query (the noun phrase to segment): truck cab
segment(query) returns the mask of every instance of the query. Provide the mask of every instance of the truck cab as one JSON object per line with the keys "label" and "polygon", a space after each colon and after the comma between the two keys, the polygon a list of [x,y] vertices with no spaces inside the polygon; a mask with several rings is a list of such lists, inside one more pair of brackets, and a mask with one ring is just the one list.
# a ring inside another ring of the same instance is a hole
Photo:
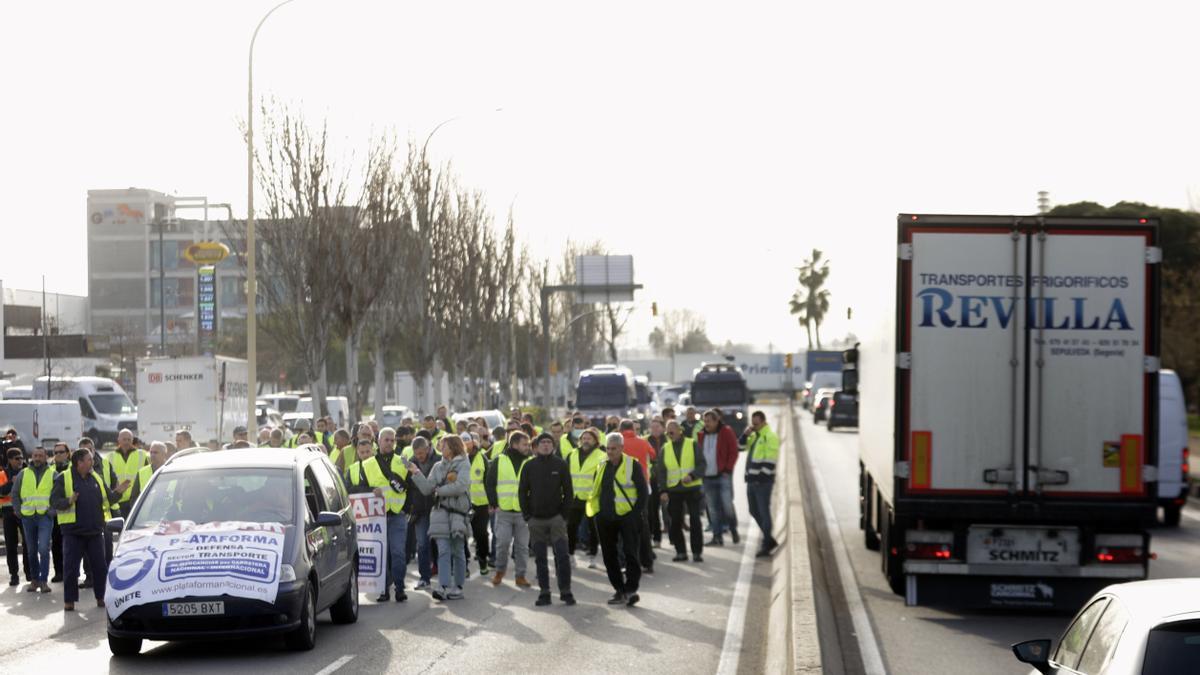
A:
{"label": "truck cab", "polygon": [[115,443],[119,430],[128,429],[136,433],[137,429],[136,408],[125,390],[112,379],[100,377],[59,377],[49,378],[42,376],[34,381],[32,393],[36,400],[73,400],[78,402],[83,420],[83,434],[98,444]]}
{"label": "truck cab", "polygon": [[748,407],[753,401],[749,393],[744,375],[736,365],[728,363],[705,363],[694,371],[691,386],[691,405],[702,410],[718,408],[722,413],[724,423],[730,426],[740,439],[748,424],[749,418]]}

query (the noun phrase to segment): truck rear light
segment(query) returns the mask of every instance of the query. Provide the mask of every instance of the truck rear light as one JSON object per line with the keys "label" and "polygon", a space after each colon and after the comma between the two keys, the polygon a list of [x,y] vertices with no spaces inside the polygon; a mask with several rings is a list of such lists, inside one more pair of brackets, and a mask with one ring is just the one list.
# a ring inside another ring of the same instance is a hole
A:
{"label": "truck rear light", "polygon": [[952,552],[950,544],[938,543],[908,543],[906,546],[906,556],[908,559],[941,560],[948,560],[952,558]]}
{"label": "truck rear light", "polygon": [[1185,480],[1190,476],[1190,457],[1189,448],[1185,447],[1182,452],[1182,470]]}
{"label": "truck rear light", "polygon": [[1096,560],[1101,563],[1118,564],[1143,563],[1146,559],[1145,551],[1141,546],[1135,547],[1109,547],[1099,548],[1096,553]]}
{"label": "truck rear light", "polygon": [[832,398],[829,399],[829,404],[828,406],[830,410],[832,410],[836,403],[836,399]]}

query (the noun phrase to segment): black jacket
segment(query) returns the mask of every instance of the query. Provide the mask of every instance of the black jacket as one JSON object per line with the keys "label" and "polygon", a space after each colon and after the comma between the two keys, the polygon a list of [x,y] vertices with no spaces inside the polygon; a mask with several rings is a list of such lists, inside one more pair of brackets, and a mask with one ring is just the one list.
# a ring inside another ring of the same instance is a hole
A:
{"label": "black jacket", "polygon": [[565,518],[568,514],[568,507],[574,499],[573,487],[569,467],[557,451],[546,456],[536,455],[522,467],[518,489],[518,495],[522,513],[526,520],[533,518],[551,518],[559,514]]}
{"label": "black jacket", "polygon": [[[434,504],[434,499],[432,495],[425,495],[414,485],[411,475],[405,479],[405,488],[407,495],[404,510],[409,516],[409,521],[413,522],[429,516]],[[430,450],[424,463],[419,461],[414,453],[410,461],[417,464],[423,475],[428,476],[434,464],[440,459],[436,453]]]}
{"label": "black jacket", "polygon": [[603,477],[601,482],[600,503],[600,511],[596,516],[605,521],[619,520],[624,517],[639,516],[640,512],[648,498],[648,487],[645,478],[645,474],[637,460],[633,460],[632,477],[637,494],[635,503],[631,512],[622,517],[617,516],[615,509],[615,488],[613,476],[622,463],[614,464],[606,459],[602,465]]}
{"label": "black jacket", "polygon": [[[60,526],[63,534],[78,535],[98,535],[104,532],[105,522],[103,511],[103,496],[111,493],[94,472],[85,480],[71,468],[73,491],[78,493],[79,497],[75,504],[76,522]],[[50,498],[50,506],[60,513],[71,509],[70,495],[65,492],[64,473],[55,476]]]}

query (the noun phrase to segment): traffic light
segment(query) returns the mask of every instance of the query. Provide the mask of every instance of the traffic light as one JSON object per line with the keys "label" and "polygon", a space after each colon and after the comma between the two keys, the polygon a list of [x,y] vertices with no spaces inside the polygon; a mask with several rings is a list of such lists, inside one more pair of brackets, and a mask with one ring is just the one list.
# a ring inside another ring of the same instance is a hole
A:
{"label": "traffic light", "polygon": [[653,317],[657,317],[658,316],[658,312],[657,303],[653,301],[651,307],[652,311],[652,315]]}
{"label": "traffic light", "polygon": [[785,355],[785,365],[787,370],[791,370],[793,367],[793,354],[789,353]]}

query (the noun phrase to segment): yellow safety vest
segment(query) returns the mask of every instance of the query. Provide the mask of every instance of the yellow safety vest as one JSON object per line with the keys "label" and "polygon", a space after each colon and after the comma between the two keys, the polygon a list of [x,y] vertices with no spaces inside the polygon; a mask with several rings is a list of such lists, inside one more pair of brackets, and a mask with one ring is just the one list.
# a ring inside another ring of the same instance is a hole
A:
{"label": "yellow safety vest", "polygon": [[147,465],[139,470],[135,483],[138,487],[138,491],[140,495],[144,491],[154,472],[152,465]]}
{"label": "yellow safety vest", "polygon": [[21,516],[44,515],[49,509],[49,502],[55,473],[52,467],[47,466],[40,481],[36,481],[31,467],[23,468],[22,484],[20,492],[21,504]]}
{"label": "yellow safety vest", "polygon": [[135,449],[127,458],[123,458],[119,450],[110,454],[105,463],[109,479],[109,487],[115,489],[116,485],[126,480],[130,480],[130,487],[120,494],[117,499],[118,503],[125,503],[129,501],[132,494],[132,484],[138,473],[148,462],[148,457],[144,451]]}
{"label": "yellow safety vest", "polygon": [[[388,511],[394,514],[400,514],[406,501],[406,492],[396,491],[392,489],[390,484],[384,475],[379,465],[379,455],[361,462],[362,469],[366,474],[368,485],[374,488],[382,488],[386,506]],[[391,467],[392,473],[402,480],[407,478],[408,471],[399,455],[393,453],[391,460]]]}
{"label": "yellow safety vest", "polygon": [[494,460],[503,453],[503,451],[506,445],[506,441],[501,440],[494,443],[491,448],[489,456],[489,460]]}
{"label": "yellow safety vest", "polygon": [[520,511],[518,496],[518,489],[520,476],[528,457],[522,460],[520,467],[514,468],[511,458],[506,453],[497,459],[497,472],[496,491],[499,508],[504,511],[515,512]]}
{"label": "yellow safety vest", "polygon": [[355,486],[360,484],[362,473],[362,461],[356,461],[349,466],[346,470],[346,473],[348,477],[349,486]]}
{"label": "yellow safety vest", "polygon": [[682,438],[682,447],[677,461],[673,441],[669,440],[662,446],[660,457],[664,464],[667,474],[666,488],[670,488],[678,486],[683,477],[689,474],[693,475],[693,481],[683,483],[683,487],[694,487],[702,485],[702,481],[695,473],[695,447],[693,441],[689,438]]}
{"label": "yellow safety vest", "polygon": [[[637,497],[636,488],[633,478],[634,459],[627,455],[622,455],[622,466],[617,468],[613,475],[615,512],[618,517],[631,513]],[[587,517],[593,517],[600,512],[600,503],[603,477],[605,472],[602,464],[596,471],[591,495],[589,496],[586,508]]]}
{"label": "yellow safety vest", "polygon": [[[76,522],[76,513],[75,506],[73,503],[69,509],[57,511],[56,519],[59,525],[71,524]],[[74,493],[73,484],[73,472],[69,467],[66,471],[62,472],[64,479],[64,494],[69,498]],[[102,498],[102,505],[103,515],[106,521],[111,518],[111,511],[107,493],[101,485],[100,490]],[[88,474],[92,480],[96,480],[94,474]]]}
{"label": "yellow safety vest", "polygon": [[471,461],[471,471],[469,492],[471,504],[475,506],[487,506],[489,502],[488,499],[485,486],[485,477],[487,462],[485,453],[481,451],[477,451],[474,458]]}
{"label": "yellow safety vest", "polygon": [[607,456],[605,452],[598,448],[593,448],[587,458],[580,465],[580,450],[573,451],[569,457],[569,463],[575,498],[587,501],[591,496],[597,468],[606,460]]}
{"label": "yellow safety vest", "polygon": [[565,432],[559,441],[560,447],[560,453],[563,459],[568,459],[571,453],[576,451],[576,449],[571,443],[569,435]]}

